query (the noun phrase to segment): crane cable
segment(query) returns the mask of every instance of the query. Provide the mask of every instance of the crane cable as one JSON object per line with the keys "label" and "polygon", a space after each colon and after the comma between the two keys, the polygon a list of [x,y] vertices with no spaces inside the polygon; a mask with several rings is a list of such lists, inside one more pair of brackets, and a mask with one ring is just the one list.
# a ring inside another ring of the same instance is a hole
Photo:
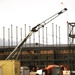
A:
{"label": "crane cable", "polygon": [[67,8],[64,8],[64,9],[50,17],[44,21],[34,27],[33,27],[31,31],[34,32],[38,31],[39,29],[43,27],[51,21],[57,17],[61,14],[65,12],[66,10],[67,12]]}

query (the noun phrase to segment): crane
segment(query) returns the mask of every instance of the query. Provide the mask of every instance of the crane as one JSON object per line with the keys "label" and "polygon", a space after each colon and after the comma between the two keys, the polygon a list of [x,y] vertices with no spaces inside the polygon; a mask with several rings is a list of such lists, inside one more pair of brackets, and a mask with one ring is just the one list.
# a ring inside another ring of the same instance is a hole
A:
{"label": "crane", "polygon": [[38,30],[46,25],[57,17],[66,11],[67,11],[67,8],[65,8],[59,12],[48,18],[42,22],[33,27],[28,34],[21,42],[20,44],[16,46],[16,47],[8,56],[5,60],[13,59],[17,54],[16,61],[18,57],[21,50],[23,46],[24,42],[26,42],[29,37],[34,33],[38,31]]}

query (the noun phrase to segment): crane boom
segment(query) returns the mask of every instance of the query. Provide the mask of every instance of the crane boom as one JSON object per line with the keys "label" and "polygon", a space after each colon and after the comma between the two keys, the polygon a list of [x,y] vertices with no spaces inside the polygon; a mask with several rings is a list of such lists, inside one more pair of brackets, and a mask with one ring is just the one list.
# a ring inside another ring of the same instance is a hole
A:
{"label": "crane boom", "polygon": [[67,11],[67,8],[64,8],[64,9],[50,17],[44,21],[32,28],[32,29],[26,37],[22,40],[20,44],[16,46],[16,47],[9,55],[5,60],[9,60],[9,59],[13,58],[14,55],[17,54],[18,51],[21,50],[24,43],[24,42],[28,41],[27,40],[33,33],[38,31],[39,29],[43,27],[54,19],[66,11]]}

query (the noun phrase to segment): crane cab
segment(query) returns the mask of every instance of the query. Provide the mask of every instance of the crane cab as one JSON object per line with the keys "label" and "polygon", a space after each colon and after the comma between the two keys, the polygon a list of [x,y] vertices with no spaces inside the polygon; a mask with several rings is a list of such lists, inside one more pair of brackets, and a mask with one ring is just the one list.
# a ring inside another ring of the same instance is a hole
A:
{"label": "crane cab", "polygon": [[60,66],[56,65],[49,65],[49,66],[45,68],[45,74],[48,75],[60,75]]}

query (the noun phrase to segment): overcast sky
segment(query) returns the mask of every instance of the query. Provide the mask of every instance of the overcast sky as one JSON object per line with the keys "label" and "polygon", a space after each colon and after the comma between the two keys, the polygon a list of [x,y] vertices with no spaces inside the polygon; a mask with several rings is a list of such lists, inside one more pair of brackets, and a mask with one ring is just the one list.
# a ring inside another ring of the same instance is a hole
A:
{"label": "overcast sky", "polygon": [[[55,24],[53,25],[58,25],[58,28],[60,25],[61,33],[61,43],[67,43],[67,33],[66,35],[67,31],[67,21],[70,22],[75,22],[75,0],[0,0],[0,39],[4,38],[3,37],[3,29],[1,28],[5,27],[6,29],[6,31],[8,34],[7,29],[8,28],[10,28],[11,24],[15,27],[15,26],[24,27],[24,23],[25,24],[28,26],[34,27],[35,26],[39,23],[40,23],[49,17],[55,14],[66,7],[68,10],[68,11],[64,13],[57,18],[47,25],[48,27],[49,28],[52,22],[53,23]],[[52,34],[48,34],[48,37],[52,36],[50,35]],[[50,32],[49,29],[48,31]],[[13,36],[15,36],[14,34]],[[65,34],[65,38],[64,36]],[[14,31],[15,33],[15,30]]]}

